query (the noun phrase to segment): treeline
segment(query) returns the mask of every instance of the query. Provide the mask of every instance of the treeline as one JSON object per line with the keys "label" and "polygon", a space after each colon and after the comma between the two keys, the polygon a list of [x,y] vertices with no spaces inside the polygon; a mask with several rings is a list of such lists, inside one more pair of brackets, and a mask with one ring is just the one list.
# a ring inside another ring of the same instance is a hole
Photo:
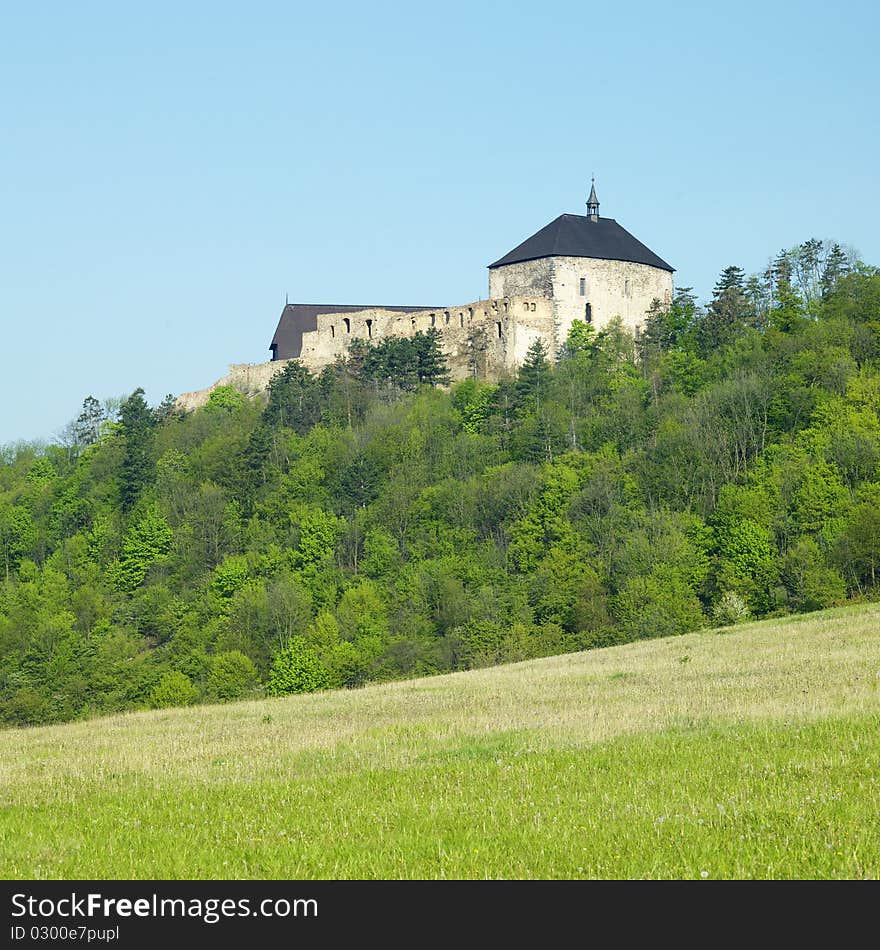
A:
{"label": "treeline", "polygon": [[139,389],[110,411],[90,396],[58,445],[6,448],[0,463],[0,718],[10,724],[50,722],[114,711],[345,686],[530,658],[789,612],[811,610],[876,594],[880,546],[880,270],[847,260],[837,246],[807,241],[752,279],[736,267],[725,270],[706,309],[684,288],[668,308],[654,306],[638,339],[614,322],[599,333],[577,322],[555,366],[538,343],[516,376],[496,384],[474,379],[440,391],[446,373],[437,335],[353,347],[349,357],[315,376],[293,361],[273,380],[267,400],[255,405],[230,388],[217,389],[203,410],[181,415],[170,398],[152,409]]}

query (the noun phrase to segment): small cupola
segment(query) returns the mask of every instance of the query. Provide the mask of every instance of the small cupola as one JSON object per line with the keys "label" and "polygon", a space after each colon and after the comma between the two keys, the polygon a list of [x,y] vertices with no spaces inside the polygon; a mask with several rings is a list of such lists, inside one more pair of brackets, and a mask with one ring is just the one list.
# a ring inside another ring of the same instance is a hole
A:
{"label": "small cupola", "polygon": [[589,219],[593,222],[598,222],[599,216],[599,201],[596,194],[595,183],[595,179],[593,175],[591,190],[587,203],[587,212]]}

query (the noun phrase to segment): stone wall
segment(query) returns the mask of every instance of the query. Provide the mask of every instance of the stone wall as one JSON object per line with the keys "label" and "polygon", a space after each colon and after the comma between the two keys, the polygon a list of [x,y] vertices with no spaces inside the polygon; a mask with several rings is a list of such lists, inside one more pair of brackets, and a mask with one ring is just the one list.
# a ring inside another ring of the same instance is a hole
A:
{"label": "stone wall", "polygon": [[526,261],[495,268],[489,269],[489,296],[494,299],[519,296],[552,298],[553,294],[553,275],[552,258],[542,258],[537,260]]}
{"label": "stone wall", "polygon": [[205,389],[183,393],[177,397],[175,404],[177,408],[188,411],[205,406],[212,391],[223,386],[232,386],[250,398],[267,391],[272,377],[283,369],[288,361],[273,361],[260,364],[231,364],[227,374]]}
{"label": "stone wall", "polygon": [[512,371],[522,362],[529,347],[537,337],[551,338],[553,328],[553,308],[551,299],[543,297],[517,297],[513,298],[480,300],[454,307],[404,313],[372,309],[343,314],[317,314],[317,330],[304,333],[300,360],[312,370],[319,371],[347,352],[351,340],[357,338],[375,343],[389,337],[412,337],[418,332],[434,328],[440,331],[452,379],[458,380],[473,376],[496,378]]}
{"label": "stone wall", "polygon": [[[479,300],[459,307],[402,313],[378,309],[317,315],[317,330],[304,333],[300,361],[313,372],[318,372],[348,352],[350,341],[358,338],[376,343],[387,337],[409,337],[433,327],[441,332],[441,341],[453,383],[473,376],[483,379],[497,379],[512,372],[522,363],[531,344],[538,338],[550,340],[553,334],[553,307],[550,298],[518,298]],[[233,364],[226,375],[207,388],[182,394],[176,401],[177,408],[189,411],[205,405],[214,389],[230,385],[252,398],[268,389],[271,378],[290,361],[279,360],[260,364]]]}
{"label": "stone wall", "polygon": [[[565,342],[573,319],[586,320],[588,302],[592,326],[600,329],[616,316],[620,316],[624,325],[634,332],[644,322],[645,314],[655,298],[669,304],[672,298],[673,280],[671,272],[640,263],[577,257],[554,257],[531,261],[519,262],[490,270],[490,296],[513,296],[538,292],[553,301],[554,333],[553,349]],[[584,280],[584,291],[582,295],[580,280]]]}
{"label": "stone wall", "polygon": [[[640,263],[572,257],[554,257],[553,262],[553,294],[555,323],[561,340],[565,341],[573,319],[586,320],[586,304],[590,305],[591,323],[598,331],[617,315],[621,318],[624,326],[633,332],[643,325],[646,313],[655,299],[667,304],[672,301],[673,277],[671,272]],[[581,293],[581,280],[584,280],[584,294]]]}

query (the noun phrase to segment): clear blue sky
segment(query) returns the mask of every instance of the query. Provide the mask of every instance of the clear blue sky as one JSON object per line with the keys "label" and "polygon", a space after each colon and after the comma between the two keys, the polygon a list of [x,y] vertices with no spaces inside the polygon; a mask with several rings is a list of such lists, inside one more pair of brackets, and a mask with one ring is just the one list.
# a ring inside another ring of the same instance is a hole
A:
{"label": "clear blue sky", "polygon": [[708,295],[720,269],[733,262],[755,272],[778,250],[815,236],[853,245],[869,263],[880,264],[878,9],[874,2],[826,3],[327,3],[5,3],[0,8],[0,442],[50,437],[79,412],[83,397],[111,398],[144,386],[149,400],[209,385],[233,362],[263,362],[286,293],[299,302],[442,304],[478,299],[488,290],[485,266],[562,212],[581,213],[594,170],[602,209],[677,268],[676,282]]}

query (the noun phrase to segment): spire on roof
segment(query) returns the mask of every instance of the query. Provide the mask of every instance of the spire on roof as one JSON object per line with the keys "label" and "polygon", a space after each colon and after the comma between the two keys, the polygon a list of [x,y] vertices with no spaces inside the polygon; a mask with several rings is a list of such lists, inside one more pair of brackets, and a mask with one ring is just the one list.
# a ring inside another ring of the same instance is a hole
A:
{"label": "spire on roof", "polygon": [[592,182],[591,191],[587,203],[587,210],[590,221],[597,222],[599,217],[599,201],[596,194],[595,185],[595,177],[592,175]]}

